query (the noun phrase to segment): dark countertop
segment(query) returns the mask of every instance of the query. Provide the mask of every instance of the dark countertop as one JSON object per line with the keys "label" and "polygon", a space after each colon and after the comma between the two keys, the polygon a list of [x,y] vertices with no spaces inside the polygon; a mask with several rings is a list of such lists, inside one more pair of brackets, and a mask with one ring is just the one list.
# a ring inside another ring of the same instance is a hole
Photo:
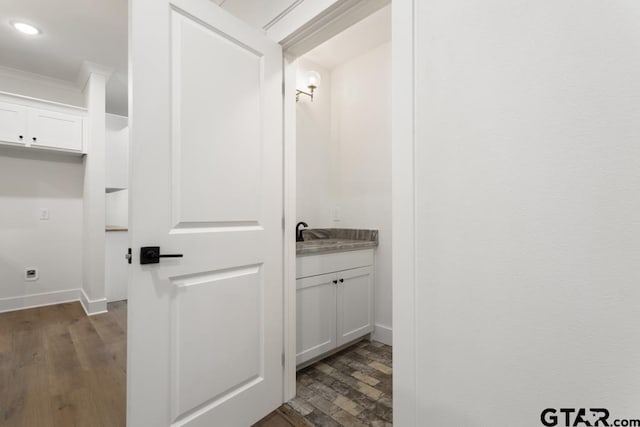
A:
{"label": "dark countertop", "polygon": [[305,255],[319,254],[367,249],[378,247],[378,230],[346,229],[307,229],[303,231],[304,242],[296,242],[296,253],[298,256]]}

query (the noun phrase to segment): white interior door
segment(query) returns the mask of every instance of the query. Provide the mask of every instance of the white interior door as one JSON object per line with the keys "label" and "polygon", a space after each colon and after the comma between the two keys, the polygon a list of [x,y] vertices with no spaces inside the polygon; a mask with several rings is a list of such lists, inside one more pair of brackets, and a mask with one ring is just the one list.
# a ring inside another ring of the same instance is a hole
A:
{"label": "white interior door", "polygon": [[[129,426],[249,426],[282,403],[283,304],[282,57],[281,47],[208,0],[130,0],[131,179],[130,227],[133,255],[129,287],[128,420]],[[182,258],[161,258],[157,264],[140,265],[140,251],[142,246],[158,246],[161,252],[183,254]]]}

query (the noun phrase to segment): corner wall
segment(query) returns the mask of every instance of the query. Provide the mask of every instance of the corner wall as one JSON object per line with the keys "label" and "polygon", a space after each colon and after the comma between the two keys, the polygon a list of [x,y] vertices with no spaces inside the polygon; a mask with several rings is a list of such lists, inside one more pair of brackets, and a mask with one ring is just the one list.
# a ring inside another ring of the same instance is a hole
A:
{"label": "corner wall", "polygon": [[81,301],[87,313],[91,315],[106,311],[107,307],[105,283],[105,262],[106,240],[105,232],[106,220],[105,176],[106,100],[106,87],[107,75],[100,72],[93,71],[91,65],[87,65],[85,89],[86,102],[89,113],[89,130],[86,150],[87,154],[84,158],[85,169],[83,193],[84,201],[83,224],[83,284]]}
{"label": "corner wall", "polygon": [[336,152],[331,173],[336,179],[335,203],[341,210],[341,221],[334,225],[341,228],[367,228],[379,230],[379,246],[376,252],[375,285],[375,339],[390,345],[392,341],[392,286],[391,263],[391,43],[386,43],[332,70],[332,107],[331,112],[332,140]]}
{"label": "corner wall", "polygon": [[310,228],[327,228],[333,226],[331,213],[335,202],[335,195],[336,177],[332,175],[331,166],[335,158],[331,141],[331,93],[331,72],[305,59],[298,59],[297,64],[299,81],[296,87],[305,88],[301,78],[308,71],[313,70],[319,72],[321,76],[320,85],[312,103],[306,95],[301,95],[296,107],[297,147],[297,182],[296,207],[298,221],[306,221]]}

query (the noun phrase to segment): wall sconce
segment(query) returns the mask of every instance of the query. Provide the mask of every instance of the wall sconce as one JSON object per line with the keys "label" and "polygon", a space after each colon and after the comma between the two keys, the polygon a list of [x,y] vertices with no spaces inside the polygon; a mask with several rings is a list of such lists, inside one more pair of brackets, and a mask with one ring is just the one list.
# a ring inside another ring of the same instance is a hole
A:
{"label": "wall sconce", "polygon": [[300,95],[304,95],[309,96],[312,102],[314,97],[314,91],[318,88],[321,78],[319,73],[315,71],[310,71],[306,73],[304,80],[309,91],[310,92],[301,91],[303,90],[296,89],[296,102],[299,102]]}

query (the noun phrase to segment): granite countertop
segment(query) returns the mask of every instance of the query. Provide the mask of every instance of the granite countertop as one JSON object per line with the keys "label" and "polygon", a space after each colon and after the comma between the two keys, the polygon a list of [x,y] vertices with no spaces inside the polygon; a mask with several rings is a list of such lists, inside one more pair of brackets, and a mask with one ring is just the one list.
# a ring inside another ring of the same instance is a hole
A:
{"label": "granite countertop", "polygon": [[334,228],[330,229],[306,229],[302,231],[304,242],[296,242],[296,252],[297,256],[304,255],[319,254],[335,252],[340,252],[374,248],[378,246],[378,230],[348,229],[341,229]]}

